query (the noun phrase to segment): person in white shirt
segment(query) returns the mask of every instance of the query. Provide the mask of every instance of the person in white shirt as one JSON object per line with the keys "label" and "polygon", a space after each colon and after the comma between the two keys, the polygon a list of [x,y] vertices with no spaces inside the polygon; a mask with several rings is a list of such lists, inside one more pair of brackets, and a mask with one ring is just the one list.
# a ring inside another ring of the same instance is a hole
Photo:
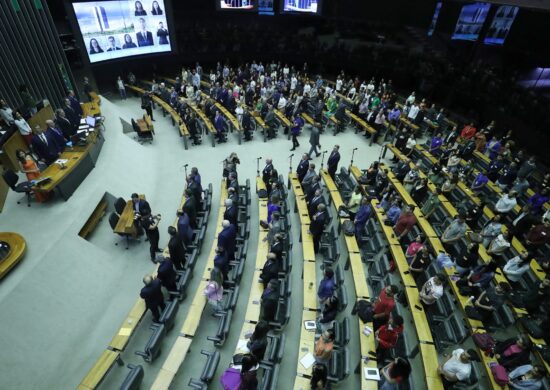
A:
{"label": "person in white shirt", "polygon": [[416,118],[420,110],[419,106],[413,103],[409,110],[408,115],[408,119],[411,119],[409,120],[414,121]]}
{"label": "person in white shirt", "polygon": [[0,117],[6,124],[10,124],[14,121],[13,112],[12,110],[3,99],[0,99]]}
{"label": "person in white shirt", "polygon": [[283,94],[281,96],[278,103],[277,108],[280,111],[284,112],[284,110],[287,104],[287,101]]}
{"label": "person in white shirt", "polygon": [[244,111],[242,105],[240,104],[238,104],[235,110],[237,120],[242,127],[242,119]]}
{"label": "person in white shirt", "polygon": [[516,195],[515,191],[511,191],[507,194],[504,194],[497,202],[495,205],[495,210],[500,213],[503,214],[510,212],[517,204]]}
{"label": "person in white shirt", "polygon": [[487,254],[499,256],[505,252],[511,245],[509,241],[509,233],[510,232],[506,231],[501,233],[494,238],[489,245],[487,249]]}
{"label": "person in white shirt", "polygon": [[213,71],[210,73],[209,80],[210,78],[210,83],[213,84],[216,82],[216,75]]}
{"label": "person in white shirt", "polygon": [[355,98],[356,94],[356,89],[353,85],[348,92],[347,96],[348,98],[353,100]]}
{"label": "person in white shirt", "polygon": [[305,94],[307,93],[309,95],[311,91],[311,87],[310,83],[305,83],[304,87],[303,88],[303,93]]}
{"label": "person in white shirt", "polygon": [[293,75],[291,79],[290,86],[290,90],[293,91],[296,89],[297,83],[298,81],[295,75]]}
{"label": "person in white shirt", "polygon": [[471,361],[479,361],[479,356],[475,350],[464,351],[466,350],[459,348],[452,352],[452,354],[443,363],[439,365],[437,371],[442,377],[443,381],[451,384],[456,382],[467,381],[470,377],[472,367],[471,366]]}
{"label": "person in white shirt", "polygon": [[286,76],[288,76],[290,70],[288,66],[288,65],[285,64],[285,67],[283,69],[283,74]]}
{"label": "person in white shirt", "polygon": [[371,79],[371,80],[367,86],[367,91],[368,89],[369,93],[371,93],[375,90],[374,79]]}
{"label": "person in white shirt", "polygon": [[530,269],[530,257],[528,251],[523,251],[522,253],[510,259],[506,264],[503,269],[504,272],[508,280],[512,282],[517,282],[521,279],[522,275]]}
{"label": "person in white shirt", "polygon": [[30,145],[32,141],[32,130],[30,126],[27,122],[21,115],[19,112],[16,112],[14,122],[23,138],[24,138],[26,143]]}
{"label": "person in white shirt", "polygon": [[410,96],[406,99],[406,104],[408,105],[412,105],[415,101],[415,92],[413,91]]}
{"label": "person in white shirt", "polygon": [[342,88],[343,82],[343,80],[339,77],[338,77],[335,84],[335,88],[337,92],[340,92]]}
{"label": "person in white shirt", "polygon": [[126,100],[127,96],[126,97],[126,92],[124,82],[120,76],[118,76],[117,81],[117,87],[119,91],[121,98],[121,99]]}
{"label": "person in white shirt", "polygon": [[426,281],[421,290],[419,296],[422,302],[427,305],[433,305],[437,300],[443,296],[443,287],[444,275],[437,274]]}

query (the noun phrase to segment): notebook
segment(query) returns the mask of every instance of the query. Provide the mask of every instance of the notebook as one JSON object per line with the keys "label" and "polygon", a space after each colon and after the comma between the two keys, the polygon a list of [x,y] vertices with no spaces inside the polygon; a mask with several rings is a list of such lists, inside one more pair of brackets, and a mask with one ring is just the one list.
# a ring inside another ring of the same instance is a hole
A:
{"label": "notebook", "polygon": [[300,359],[300,362],[305,369],[308,369],[314,364],[315,360],[315,359],[312,353],[309,353]]}
{"label": "notebook", "polygon": [[365,379],[370,380],[375,380],[379,381],[380,379],[380,374],[378,368],[372,367],[364,367],[364,373]]}

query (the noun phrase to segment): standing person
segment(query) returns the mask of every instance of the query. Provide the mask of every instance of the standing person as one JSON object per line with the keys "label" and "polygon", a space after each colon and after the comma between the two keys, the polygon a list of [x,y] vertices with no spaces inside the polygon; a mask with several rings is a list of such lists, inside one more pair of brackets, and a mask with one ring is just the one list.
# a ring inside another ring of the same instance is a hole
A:
{"label": "standing person", "polygon": [[410,232],[412,228],[416,223],[416,218],[413,212],[415,207],[412,205],[408,205],[400,216],[396,224],[395,225],[394,230],[396,234],[398,239],[402,239]]}
{"label": "standing person", "polygon": [[49,166],[57,159],[60,153],[59,152],[55,140],[52,135],[48,133],[44,130],[37,126],[31,144],[35,153],[36,153],[41,162],[42,162]]}
{"label": "standing person", "polygon": [[[31,154],[24,151],[19,148],[16,152],[16,156],[18,160],[20,167],[21,172],[25,173],[28,181],[37,180],[40,176],[40,171],[36,162],[33,158]],[[41,192],[39,191],[35,191],[35,198],[40,204],[48,199],[48,193]]]}
{"label": "standing person", "polygon": [[117,87],[122,100],[126,100],[127,98],[124,82],[121,77],[122,76],[118,76],[117,81]]}
{"label": "standing person", "polygon": [[268,343],[268,333],[270,328],[267,322],[263,321],[259,321],[256,325],[254,331],[252,335],[247,343],[247,347],[252,355],[254,355],[259,361],[263,360]]}
{"label": "standing person", "polygon": [[334,272],[331,268],[327,267],[324,271],[324,276],[319,285],[317,292],[318,297],[320,305],[323,306],[325,305],[327,300],[333,296],[336,289],[336,283],[334,279]]}
{"label": "standing person", "polygon": [[174,269],[173,261],[167,258],[163,258],[160,262],[157,271],[157,277],[161,282],[162,286],[163,286],[169,291],[177,291],[177,287],[176,282],[177,275]]}
{"label": "standing person", "polygon": [[152,105],[152,100],[151,96],[149,92],[144,92],[144,93],[141,98],[141,108],[144,109],[151,119],[152,121],[156,121],[155,120],[153,116]]}
{"label": "standing person", "polygon": [[334,343],[335,335],[333,330],[329,329],[322,334],[320,338],[316,341],[315,345],[314,352],[315,361],[319,364],[328,365],[334,348]]}
{"label": "standing person", "polygon": [[373,327],[375,331],[382,325],[387,323],[393,310],[394,310],[396,303],[394,297],[399,291],[397,286],[393,285],[389,285],[384,288],[380,293],[374,304],[373,309]]}
{"label": "standing person", "polygon": [[431,305],[435,303],[439,299],[443,296],[444,288],[443,290],[444,277],[443,275],[437,274],[426,281],[421,290],[419,296],[422,302],[426,305]]}
{"label": "standing person", "polygon": [[297,138],[299,135],[304,124],[303,120],[299,115],[295,115],[293,123],[293,126],[291,127],[292,141],[293,145],[292,149],[289,150],[293,152],[296,148],[300,146],[300,143],[299,143]]}
{"label": "standing person", "polygon": [[222,220],[222,230],[218,235],[218,239],[217,243],[219,247],[223,248],[227,254],[228,260],[232,262],[235,258],[234,254],[236,245],[236,226],[231,224],[228,220]]}
{"label": "standing person", "polygon": [[272,279],[268,284],[267,288],[263,292],[261,297],[260,316],[260,320],[268,321],[274,321],[277,309],[279,297],[279,285],[277,279]]}
{"label": "standing person", "polygon": [[389,353],[396,345],[399,335],[403,333],[403,324],[404,322],[402,317],[398,315],[392,315],[387,323],[378,328],[378,329],[375,333],[375,337],[378,344],[376,351],[377,361],[383,362],[388,357]]}
{"label": "standing person", "polygon": [[168,245],[169,252],[170,258],[176,269],[181,270],[184,268],[186,259],[185,254],[186,248],[181,236],[178,233],[177,229],[173,226],[169,226],[168,231],[170,238]]}
{"label": "standing person", "polygon": [[207,299],[210,305],[214,311],[213,316],[223,309],[221,302],[223,298],[223,278],[222,271],[218,267],[214,266],[210,273],[210,278],[208,283],[203,292]]}
{"label": "standing person", "polygon": [[296,174],[301,184],[308,171],[309,167],[309,157],[307,153],[302,155],[302,158],[299,163],[296,169]]}
{"label": "standing person", "polygon": [[262,172],[262,181],[263,181],[265,185],[269,195],[271,191],[271,187],[269,182],[274,168],[271,158],[266,158],[266,164],[263,169]]}
{"label": "standing person", "polygon": [[314,252],[316,255],[319,251],[320,240],[325,226],[327,217],[326,212],[326,206],[323,204],[319,204],[317,208],[317,212],[313,216],[311,220],[310,229],[312,236],[314,247]]}
{"label": "standing person", "polygon": [[381,381],[379,386],[379,390],[396,390],[399,388],[399,384],[407,380],[409,376],[411,371],[411,367],[409,361],[401,357],[397,357],[391,362],[385,366],[380,370],[381,376]]}
{"label": "standing person", "polygon": [[146,285],[141,289],[140,297],[145,300],[146,308],[150,310],[153,316],[153,321],[158,323],[160,318],[159,308],[163,311],[165,308],[164,297],[162,293],[161,286],[161,282],[159,279],[155,279],[150,275],[145,275],[142,282]]}
{"label": "standing person", "polygon": [[160,214],[153,216],[150,210],[146,210],[141,215],[141,225],[145,232],[150,244],[150,260],[155,264],[155,258],[156,252],[162,252],[158,246],[159,240],[159,234],[158,225],[161,219],[161,215]]}
{"label": "standing person", "polygon": [[318,152],[317,149],[321,147],[320,142],[320,132],[318,126],[313,126],[309,125],[311,132],[309,142],[311,146],[310,150],[308,153],[308,158],[311,159],[311,156],[314,151],[316,155],[316,157],[320,156],[320,149]]}
{"label": "standing person", "polygon": [[339,145],[335,145],[327,161],[328,172],[332,179],[334,180],[335,178],[335,174],[337,170],[339,161],[340,161]]}

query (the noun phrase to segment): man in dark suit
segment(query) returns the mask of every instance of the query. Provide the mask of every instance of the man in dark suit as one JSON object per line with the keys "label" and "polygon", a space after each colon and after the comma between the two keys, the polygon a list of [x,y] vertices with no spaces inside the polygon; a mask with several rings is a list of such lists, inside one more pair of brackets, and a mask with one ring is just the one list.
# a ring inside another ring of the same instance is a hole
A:
{"label": "man in dark suit", "polygon": [[318,205],[325,202],[322,196],[322,189],[318,188],[315,192],[314,196],[311,199],[308,204],[308,211],[310,216],[312,216],[316,213]]}
{"label": "man in dark suit", "polygon": [[321,153],[316,149],[321,147],[320,142],[320,131],[318,127],[319,126],[309,126],[311,131],[309,142],[311,146],[310,151],[308,152],[308,156],[310,159],[312,154],[314,151],[317,157],[321,154]]}
{"label": "man in dark suit", "polygon": [[199,207],[201,203],[202,199],[202,193],[200,184],[197,183],[192,175],[188,175],[187,178],[187,190],[191,191],[192,194],[195,199],[195,200],[197,207]]}
{"label": "man in dark suit", "polygon": [[58,157],[60,153],[59,152],[55,141],[52,136],[48,134],[37,126],[35,130],[35,134],[32,138],[31,144],[33,147],[33,149],[38,156],[41,161],[48,165],[52,164]]}
{"label": "man in dark suit", "polygon": [[169,291],[177,291],[176,281],[177,275],[174,269],[174,265],[170,258],[164,258],[160,262],[157,271],[157,277],[161,282],[162,286],[163,286]]}
{"label": "man in dark suit", "polygon": [[274,253],[268,253],[266,262],[264,263],[260,277],[262,281],[264,288],[266,288],[269,282],[273,279],[277,280],[280,267],[279,261]]}
{"label": "man in dark suit", "polygon": [[276,255],[278,260],[282,261],[284,249],[283,235],[280,233],[274,234],[274,238],[270,248],[270,252],[275,254]]}
{"label": "man in dark suit", "polygon": [[234,206],[238,206],[239,200],[238,194],[237,193],[235,189],[231,186],[227,188],[228,194],[228,199],[231,199],[232,201],[232,205]]}
{"label": "man in dark suit", "polygon": [[317,253],[319,252],[319,247],[320,241],[327,219],[326,206],[322,203],[317,206],[317,212],[313,216],[311,220],[310,229],[312,236],[314,247],[314,252]]}
{"label": "man in dark suit", "polygon": [[232,225],[237,226],[238,211],[237,207],[233,205],[233,203],[231,199],[226,199],[225,202],[224,201],[226,209],[223,216],[224,220],[228,220]]}
{"label": "man in dark suit", "polygon": [[276,134],[275,133],[276,123],[274,109],[273,105],[269,105],[269,108],[267,113],[264,119],[264,121],[267,127],[267,138],[270,139],[274,138]]}
{"label": "man in dark suit", "polygon": [[270,191],[270,187],[269,183],[274,166],[273,166],[271,157],[266,159],[266,164],[262,171],[262,180],[264,183],[268,192]]}
{"label": "man in dark suit", "polygon": [[174,265],[178,270],[182,270],[184,267],[186,259],[185,257],[186,249],[184,244],[175,227],[169,225],[168,232],[170,237],[168,245],[170,259]]}
{"label": "man in dark suit", "polygon": [[190,225],[192,229],[197,229],[197,204],[194,196],[192,191],[188,188],[186,191],[186,196],[187,198],[184,204],[183,209],[184,213],[188,216]]}
{"label": "man in dark suit", "polygon": [[219,233],[218,238],[217,245],[225,250],[227,254],[229,261],[231,261],[235,259],[234,255],[236,243],[236,226],[231,224],[227,219],[222,222],[222,231]]}
{"label": "man in dark suit", "polygon": [[269,281],[266,289],[263,292],[261,297],[260,320],[269,321],[274,321],[277,309],[279,296],[279,287],[277,279],[273,279]]}
{"label": "man in dark suit", "polygon": [[234,190],[235,194],[238,194],[239,186],[236,172],[230,172],[228,176],[227,184],[227,188],[233,188]]}
{"label": "man in dark suit", "polygon": [[252,118],[249,111],[247,107],[243,107],[242,126],[244,134],[244,141],[248,141],[252,140],[251,127],[252,129]]}
{"label": "man in dark suit", "polygon": [[147,275],[143,278],[143,282],[145,285],[141,290],[140,297],[145,300],[146,308],[150,310],[153,316],[153,321],[158,323],[160,318],[159,307],[163,311],[165,307],[164,298],[161,288],[161,281],[158,279],[153,279],[152,275]]}
{"label": "man in dark suit", "polygon": [[150,258],[153,263],[155,263],[156,252],[162,252],[158,246],[159,240],[159,234],[158,225],[161,219],[161,215],[152,215],[150,211],[141,215],[141,225],[145,232],[150,245]]}
{"label": "man in dark suit", "polygon": [[225,135],[224,137],[225,129],[225,124],[222,116],[219,111],[216,110],[216,112],[214,120],[214,126],[216,129],[216,137],[219,143],[224,142],[225,142]]}
{"label": "man in dark suit", "polygon": [[140,215],[149,214],[151,213],[151,208],[149,204],[145,199],[141,199],[137,193],[132,193],[131,198],[133,204],[133,208],[135,213]]}
{"label": "man in dark suit", "polygon": [[67,119],[68,119],[72,126],[74,132],[77,130],[80,124],[81,117],[73,108],[69,99],[68,98],[64,100],[64,104],[63,111],[64,112]]}
{"label": "man in dark suit", "polygon": [[309,158],[308,154],[303,154],[302,158],[299,163],[296,170],[297,176],[301,183],[306,174],[308,170],[309,166]]}
{"label": "man in dark suit", "polygon": [[186,247],[192,242],[193,231],[190,225],[190,220],[188,215],[182,210],[178,210],[177,213],[178,220],[177,224],[177,228],[178,234],[181,240]]}
{"label": "man in dark suit", "polygon": [[219,246],[215,249],[215,251],[214,266],[219,269],[222,272],[224,281],[228,280],[229,265],[229,261],[228,256],[224,248]]}
{"label": "man in dark suit", "polygon": [[319,176],[315,176],[312,180],[311,184],[307,189],[305,196],[306,196],[306,202],[309,203],[313,198],[314,197],[317,190],[321,189],[320,180]]}
{"label": "man in dark suit", "polygon": [[58,153],[62,153],[64,151],[66,142],[67,142],[61,130],[57,128],[54,121],[52,120],[46,120],[47,129],[45,130],[46,134],[49,134],[54,141],[54,143],[57,149]]}
{"label": "man in dark suit", "polygon": [[83,112],[81,106],[81,105],[75,94],[73,90],[69,90],[68,96],[71,106],[75,112],[80,117],[82,116]]}
{"label": "man in dark suit", "polygon": [[57,127],[61,130],[65,139],[69,139],[70,140],[72,136],[76,133],[76,129],[74,128],[72,124],[66,116],[65,112],[63,110],[59,109],[57,110],[56,111],[56,116],[55,123]]}
{"label": "man in dark suit", "polygon": [[146,46],[150,46],[154,45],[152,32],[146,30],[146,23],[144,18],[139,18],[140,30],[136,35],[137,36],[138,46],[141,47]]}
{"label": "man in dark suit", "polygon": [[339,161],[340,161],[339,145],[335,145],[329,157],[327,162],[328,172],[332,179],[334,180],[335,178],[335,174],[337,170]]}

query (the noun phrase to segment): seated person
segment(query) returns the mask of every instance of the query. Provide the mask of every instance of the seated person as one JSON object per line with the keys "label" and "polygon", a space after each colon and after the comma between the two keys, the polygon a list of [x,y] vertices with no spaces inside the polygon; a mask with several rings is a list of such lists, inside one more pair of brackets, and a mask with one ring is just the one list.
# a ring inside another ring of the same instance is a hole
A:
{"label": "seated person", "polygon": [[502,282],[495,286],[491,286],[482,292],[474,302],[475,310],[468,313],[468,317],[480,320],[487,323],[492,317],[493,313],[505,304],[507,296],[511,289],[510,284]]}
{"label": "seated person", "polygon": [[508,374],[510,380],[507,386],[511,389],[524,390],[537,390],[542,388],[542,381],[546,374],[546,370],[542,366],[538,365],[533,366],[528,364],[517,367]]}
{"label": "seated person", "polygon": [[256,357],[258,361],[262,360],[264,357],[268,342],[267,334],[269,331],[269,326],[267,322],[263,321],[259,321],[256,325],[254,331],[252,335],[247,343],[247,347],[252,355]]}
{"label": "seated person", "polygon": [[513,370],[518,367],[530,363],[530,356],[531,342],[527,334],[521,334],[517,337],[513,337],[501,342],[497,342],[494,350],[497,361],[508,370]]}
{"label": "seated person", "polygon": [[439,365],[437,371],[441,376],[445,388],[451,388],[455,382],[467,382],[470,377],[472,367],[471,362],[474,361],[480,361],[479,356],[475,350],[471,349],[467,351],[459,347],[458,349],[454,350],[451,355],[447,357],[445,361]]}

